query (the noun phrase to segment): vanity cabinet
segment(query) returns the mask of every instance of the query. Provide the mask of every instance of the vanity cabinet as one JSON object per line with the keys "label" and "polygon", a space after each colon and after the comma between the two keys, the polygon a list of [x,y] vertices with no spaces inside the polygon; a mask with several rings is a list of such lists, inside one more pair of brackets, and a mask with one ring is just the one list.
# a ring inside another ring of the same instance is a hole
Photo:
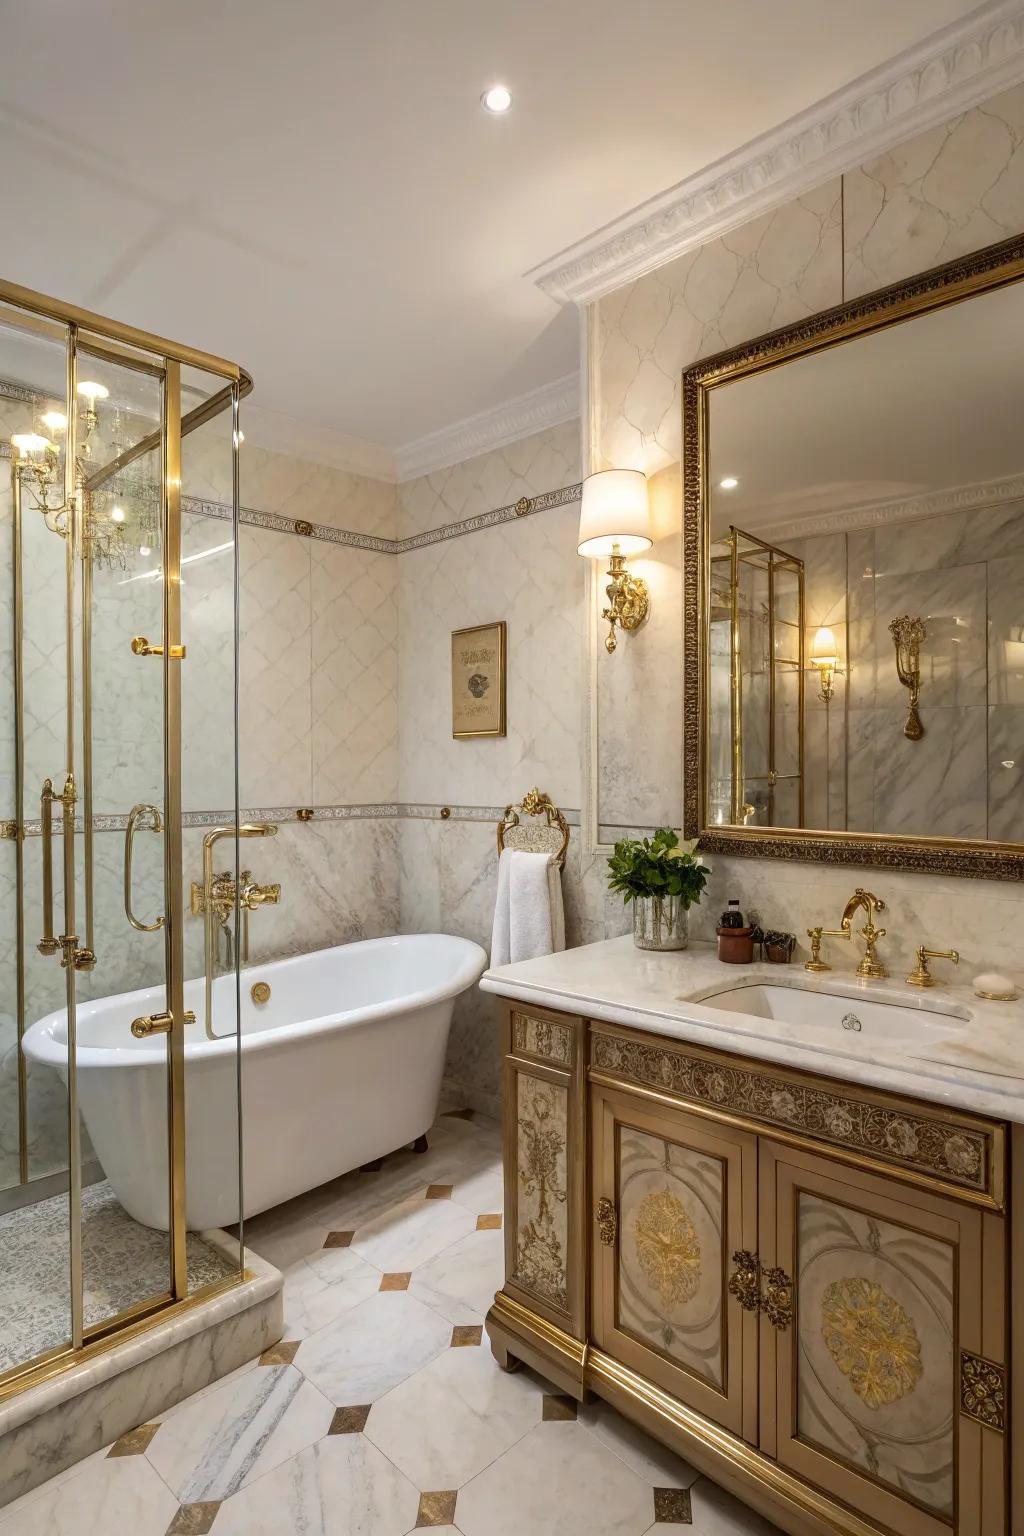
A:
{"label": "vanity cabinet", "polygon": [[1009,1290],[1006,1127],[998,1122],[608,1024],[514,1006],[505,1031],[507,1280],[487,1320],[493,1348],[502,1365],[524,1360],[579,1398],[594,1390],[795,1536],[943,1536],[1018,1536],[1024,1513],[1009,1525],[1010,1429],[1008,1411]]}

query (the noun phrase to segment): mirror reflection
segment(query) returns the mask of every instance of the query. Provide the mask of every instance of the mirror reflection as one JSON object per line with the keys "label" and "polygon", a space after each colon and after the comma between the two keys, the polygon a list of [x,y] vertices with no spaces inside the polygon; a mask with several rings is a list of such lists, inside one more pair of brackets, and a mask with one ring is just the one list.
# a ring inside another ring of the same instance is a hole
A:
{"label": "mirror reflection", "polygon": [[1020,424],[1024,289],[1018,284],[974,296],[716,387],[710,392],[708,474],[709,538],[707,823],[1018,842],[1024,793],[1024,454]]}

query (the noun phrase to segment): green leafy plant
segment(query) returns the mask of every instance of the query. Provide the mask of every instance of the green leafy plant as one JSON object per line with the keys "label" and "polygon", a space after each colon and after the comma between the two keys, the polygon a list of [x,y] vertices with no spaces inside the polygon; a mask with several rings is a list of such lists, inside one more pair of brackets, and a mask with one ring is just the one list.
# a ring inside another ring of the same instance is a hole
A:
{"label": "green leafy plant", "polygon": [[617,841],[608,864],[610,889],[621,892],[626,903],[645,897],[661,898],[678,897],[686,908],[699,901],[710,873],[696,855],[697,841],[681,844],[677,833],[669,828],[659,828],[650,839]]}

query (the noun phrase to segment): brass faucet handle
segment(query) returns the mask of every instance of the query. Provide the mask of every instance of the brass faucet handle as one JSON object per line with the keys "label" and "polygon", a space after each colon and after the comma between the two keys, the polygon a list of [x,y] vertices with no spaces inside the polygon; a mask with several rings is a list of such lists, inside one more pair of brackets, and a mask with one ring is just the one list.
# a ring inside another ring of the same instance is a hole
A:
{"label": "brass faucet handle", "polygon": [[281,895],[281,887],[280,883],[261,885],[257,883],[250,883],[243,886],[241,904],[251,911],[263,905],[279,903]]}
{"label": "brass faucet handle", "polygon": [[807,934],[811,942],[811,959],[805,963],[804,970],[814,973],[825,973],[831,971],[832,966],[821,960],[821,944],[824,936],[851,939],[851,934],[849,928],[842,928],[838,930],[826,930],[821,925],[807,929]]}
{"label": "brass faucet handle", "polygon": [[935,986],[936,982],[928,967],[929,958],[949,959],[953,964],[958,964],[960,959],[959,952],[954,949],[939,951],[922,945],[917,948],[915,969],[906,977],[906,984],[922,988],[929,988]]}

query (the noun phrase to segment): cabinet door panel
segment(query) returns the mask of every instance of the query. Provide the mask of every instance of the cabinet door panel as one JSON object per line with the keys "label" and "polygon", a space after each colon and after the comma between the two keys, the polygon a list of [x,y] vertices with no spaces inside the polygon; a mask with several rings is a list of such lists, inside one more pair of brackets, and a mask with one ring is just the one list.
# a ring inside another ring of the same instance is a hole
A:
{"label": "cabinet door panel", "polygon": [[727,1289],[734,1251],[753,1246],[756,1196],[756,1139],[746,1133],[707,1125],[682,1111],[657,1111],[625,1094],[595,1088],[593,1097],[595,1150],[594,1200],[611,1202],[616,1221],[600,1223],[594,1247],[594,1338],[601,1348],[722,1425],[752,1438],[756,1432],[756,1395],[752,1368],[744,1377],[743,1358],[752,1366],[756,1356],[756,1316],[745,1312]]}
{"label": "cabinet door panel", "polygon": [[982,1523],[979,1507],[979,1426],[961,1421],[960,1351],[980,1335],[984,1223],[994,1219],[943,1197],[896,1186],[889,1180],[844,1169],[824,1158],[763,1142],[761,1149],[761,1274],[777,1266],[792,1283],[791,1322],[778,1328],[762,1318],[762,1446],[782,1464],[835,1494],[879,1523],[913,1536],[936,1536],[944,1530],[988,1536],[1003,1529],[998,1489],[987,1494],[994,1524]]}

